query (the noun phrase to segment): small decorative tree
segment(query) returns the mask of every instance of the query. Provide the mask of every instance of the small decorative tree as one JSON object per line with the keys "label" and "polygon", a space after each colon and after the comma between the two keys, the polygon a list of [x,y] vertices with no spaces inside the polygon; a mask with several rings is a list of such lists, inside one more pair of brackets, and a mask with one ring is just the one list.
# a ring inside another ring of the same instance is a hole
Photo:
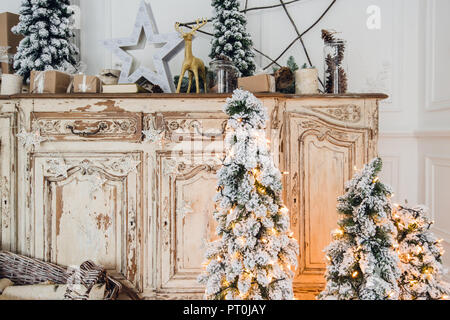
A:
{"label": "small decorative tree", "polygon": [[74,69],[76,64],[76,56],[78,53],[78,48],[69,41],[74,35],[70,27],[70,23],[69,19],[73,13],[69,6],[71,1],[67,0],[22,0],[20,11],[20,21],[18,25],[13,27],[12,31],[17,34],[21,34],[25,37],[20,43],[17,53],[14,58],[14,69],[27,80],[32,70],[36,70],[40,71],[53,69],[60,70]]}
{"label": "small decorative tree", "polygon": [[432,223],[427,216],[426,208],[419,206],[415,208],[410,208],[402,206],[398,206],[394,209],[393,218],[398,231],[397,242],[398,240],[398,252],[401,264],[400,265],[402,273],[399,281],[399,285],[401,290],[400,299],[407,300],[426,300],[449,299],[450,293],[450,288],[449,284],[443,281],[442,277],[448,271],[443,268],[442,263],[443,247],[430,230]]}
{"label": "small decorative tree", "polygon": [[212,41],[212,47],[210,57],[215,60],[217,57],[224,56],[230,58],[243,76],[252,76],[256,68],[254,60],[254,54],[252,50],[253,43],[250,35],[246,30],[247,17],[239,11],[239,0],[212,0],[212,5],[215,11],[213,20],[214,30],[214,37]]}
{"label": "small decorative tree", "polygon": [[340,227],[334,234],[334,240],[326,250],[328,262],[326,273],[327,284],[325,290],[319,295],[319,299],[355,300],[353,299],[369,300],[397,299],[399,294],[397,280],[400,274],[398,257],[393,248],[395,241],[395,227],[391,219],[392,206],[390,201],[391,191],[389,187],[383,184],[377,176],[382,167],[382,159],[376,158],[366,165],[362,171],[355,174],[354,178],[346,185],[346,194],[338,199],[338,212],[344,216],[339,222]]}
{"label": "small decorative tree", "polygon": [[232,98],[228,99],[224,110],[229,116],[226,140],[226,156],[223,162],[223,166],[218,173],[218,192],[216,198],[216,209],[213,215],[218,223],[217,232],[221,239],[210,243],[206,252],[206,269],[199,278],[199,282],[206,285],[205,299],[236,299],[255,300],[262,299],[281,300],[293,298],[292,278],[294,274],[292,270],[297,266],[298,245],[289,229],[290,221],[288,210],[283,204],[281,198],[282,185],[280,172],[274,165],[265,134],[267,114],[260,101],[247,91],[235,90]]}

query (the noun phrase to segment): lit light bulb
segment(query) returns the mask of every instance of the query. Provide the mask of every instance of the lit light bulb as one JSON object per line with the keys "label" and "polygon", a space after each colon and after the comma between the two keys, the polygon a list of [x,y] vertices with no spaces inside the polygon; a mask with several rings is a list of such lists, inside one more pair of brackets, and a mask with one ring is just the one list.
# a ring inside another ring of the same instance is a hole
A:
{"label": "lit light bulb", "polygon": [[449,296],[447,295],[443,295],[442,298],[444,300],[448,300],[449,298]]}
{"label": "lit light bulb", "polygon": [[327,254],[326,259],[331,262],[331,260],[332,260],[330,256],[328,256]]}
{"label": "lit light bulb", "polygon": [[289,237],[293,237],[294,233],[295,232],[290,232],[289,235]]}
{"label": "lit light bulb", "polygon": [[358,275],[359,274],[358,271],[354,271],[352,274],[352,278],[356,278]]}
{"label": "lit light bulb", "polygon": [[286,207],[282,207],[280,210],[281,213],[283,214],[287,214],[289,211]]}
{"label": "lit light bulb", "polygon": [[388,295],[388,298],[391,298],[394,294],[395,293],[391,291]]}
{"label": "lit light bulb", "polygon": [[373,181],[373,183],[376,183],[380,180],[379,177],[376,177]]}
{"label": "lit light bulb", "polygon": [[289,175],[289,172],[282,172],[283,175]]}

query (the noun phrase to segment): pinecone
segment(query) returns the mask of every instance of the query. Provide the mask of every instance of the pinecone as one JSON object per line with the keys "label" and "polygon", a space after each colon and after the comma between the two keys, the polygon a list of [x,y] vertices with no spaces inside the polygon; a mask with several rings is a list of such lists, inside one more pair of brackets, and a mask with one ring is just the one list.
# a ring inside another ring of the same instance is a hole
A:
{"label": "pinecone", "polygon": [[345,70],[341,67],[340,66],[338,70],[339,82],[339,94],[343,94],[347,92],[347,85],[348,87],[347,80],[347,76]]}
{"label": "pinecone", "polygon": [[274,75],[276,82],[276,90],[279,91],[285,89],[286,89],[291,86],[295,79],[294,78],[294,73],[287,67],[281,67],[281,68],[277,70],[274,74]]}
{"label": "pinecone", "polygon": [[334,34],[335,32],[328,31],[328,30],[323,29],[321,30],[322,34],[322,39],[323,39],[325,43],[327,43],[331,42],[336,41],[336,37],[335,39]]}

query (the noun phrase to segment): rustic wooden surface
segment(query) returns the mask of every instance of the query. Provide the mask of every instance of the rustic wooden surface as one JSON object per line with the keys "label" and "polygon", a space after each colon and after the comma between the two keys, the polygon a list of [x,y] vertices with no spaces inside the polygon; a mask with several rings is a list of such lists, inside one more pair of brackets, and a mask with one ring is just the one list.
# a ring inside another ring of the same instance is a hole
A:
{"label": "rustic wooden surface", "polygon": [[[212,217],[216,180],[215,174],[220,165],[227,118],[222,109],[227,95],[128,95],[108,96],[98,95],[20,96],[0,102],[1,211],[0,239],[2,248],[65,265],[77,264],[89,258],[103,266],[146,299],[201,299],[203,288],[195,281],[200,271],[206,242],[215,239],[215,222]],[[296,298],[311,299],[323,288],[324,256],[322,250],[330,241],[330,230],[337,228],[336,197],[343,193],[343,183],[352,176],[355,166],[359,168],[377,153],[378,125],[378,100],[387,96],[380,94],[327,96],[323,95],[301,96],[272,94],[260,96],[270,115],[267,132],[274,158],[281,171],[288,172],[284,177],[284,201],[290,209],[292,228],[300,244],[299,268],[294,282]],[[22,127],[29,131],[32,126],[39,126],[42,135],[52,139],[31,150],[25,150],[13,137]],[[153,128],[162,130],[163,142],[142,142],[141,131]],[[55,176],[51,166],[52,161],[64,161],[69,170],[67,176]],[[102,122],[106,128],[97,134],[89,136],[74,134],[66,126],[71,125],[79,132],[95,132]],[[95,178],[103,181],[97,189],[91,190],[90,180]],[[135,168],[123,167],[123,159],[132,159]]]}
{"label": "rustic wooden surface", "polygon": [[[200,99],[223,98],[230,97],[232,94],[216,94],[210,93],[204,94],[168,93],[117,93],[113,94],[99,93],[73,93],[69,94],[21,94],[10,96],[0,96],[4,99],[87,99],[140,99]],[[336,94],[321,94],[301,95],[277,93],[256,93],[255,96],[259,98],[274,98],[297,99],[305,99],[309,98],[322,99],[344,99],[348,98],[357,99],[385,99],[389,96],[379,93],[358,93]]]}

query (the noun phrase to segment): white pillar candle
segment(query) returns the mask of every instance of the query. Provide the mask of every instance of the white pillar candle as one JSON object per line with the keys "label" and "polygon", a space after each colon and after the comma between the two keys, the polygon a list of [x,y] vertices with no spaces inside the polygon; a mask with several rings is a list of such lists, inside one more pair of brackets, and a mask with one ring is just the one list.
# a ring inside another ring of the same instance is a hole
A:
{"label": "white pillar candle", "polygon": [[296,94],[315,94],[319,93],[318,78],[318,70],[315,68],[305,68],[296,71],[295,76],[296,86],[295,84],[296,90]]}
{"label": "white pillar candle", "polygon": [[20,94],[22,91],[23,77],[18,75],[12,74],[3,74],[2,76],[1,95],[9,95]]}

